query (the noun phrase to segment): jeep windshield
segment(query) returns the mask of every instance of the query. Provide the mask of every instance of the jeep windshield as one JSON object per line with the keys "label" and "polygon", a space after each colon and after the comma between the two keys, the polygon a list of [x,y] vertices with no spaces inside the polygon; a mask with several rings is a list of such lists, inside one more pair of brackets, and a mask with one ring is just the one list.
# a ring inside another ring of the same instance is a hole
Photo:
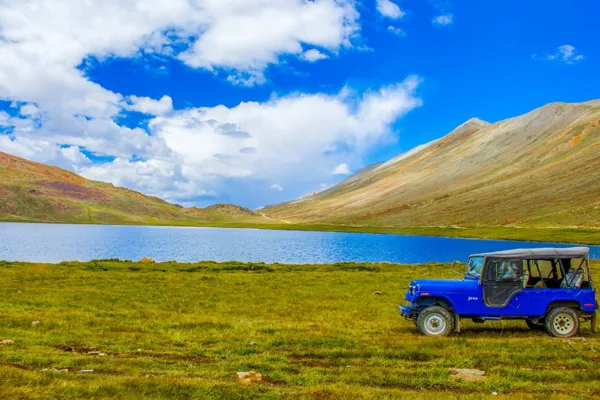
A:
{"label": "jeep windshield", "polygon": [[483,268],[485,257],[481,256],[473,256],[475,257],[470,257],[468,263],[467,262],[466,276],[475,277],[479,277],[481,274]]}

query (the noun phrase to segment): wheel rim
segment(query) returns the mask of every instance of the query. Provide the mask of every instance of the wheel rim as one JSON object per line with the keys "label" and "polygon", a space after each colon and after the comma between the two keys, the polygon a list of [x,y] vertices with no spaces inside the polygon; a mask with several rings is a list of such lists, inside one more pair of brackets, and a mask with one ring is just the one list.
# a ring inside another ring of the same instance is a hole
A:
{"label": "wheel rim", "polygon": [[424,325],[425,329],[428,333],[432,335],[436,335],[440,334],[445,331],[446,327],[446,322],[444,318],[439,314],[435,313],[426,317]]}
{"label": "wheel rim", "polygon": [[568,334],[574,329],[575,323],[574,319],[570,315],[565,313],[562,313],[555,316],[553,320],[553,326],[556,331],[561,334]]}

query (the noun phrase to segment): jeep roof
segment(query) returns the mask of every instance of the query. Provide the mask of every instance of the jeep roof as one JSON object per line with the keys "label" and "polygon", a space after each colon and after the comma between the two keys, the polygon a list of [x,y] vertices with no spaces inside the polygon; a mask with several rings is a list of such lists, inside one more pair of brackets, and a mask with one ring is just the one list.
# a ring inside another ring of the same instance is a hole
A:
{"label": "jeep roof", "polygon": [[587,258],[589,255],[589,248],[585,247],[572,247],[570,248],[548,248],[526,249],[519,249],[502,251],[485,253],[471,255],[471,257],[483,257],[506,258],[528,258],[532,257],[539,258]]}

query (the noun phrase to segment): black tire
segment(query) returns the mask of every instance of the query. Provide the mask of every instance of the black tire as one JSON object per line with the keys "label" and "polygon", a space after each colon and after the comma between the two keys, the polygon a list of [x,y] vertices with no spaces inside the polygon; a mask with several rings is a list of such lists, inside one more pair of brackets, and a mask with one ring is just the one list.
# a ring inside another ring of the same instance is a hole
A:
{"label": "black tire", "polygon": [[542,331],[546,329],[545,326],[544,322],[534,322],[534,321],[530,319],[526,319],[525,321],[527,325],[530,329],[535,330]]}
{"label": "black tire", "polygon": [[578,313],[574,309],[567,307],[557,307],[550,310],[545,319],[545,326],[548,333],[554,337],[567,338],[573,337],[578,333],[580,325]]}
{"label": "black tire", "polygon": [[443,307],[437,306],[430,306],[423,310],[419,315],[417,319],[417,328],[423,335],[430,336],[447,336],[454,330],[454,319],[451,313]]}

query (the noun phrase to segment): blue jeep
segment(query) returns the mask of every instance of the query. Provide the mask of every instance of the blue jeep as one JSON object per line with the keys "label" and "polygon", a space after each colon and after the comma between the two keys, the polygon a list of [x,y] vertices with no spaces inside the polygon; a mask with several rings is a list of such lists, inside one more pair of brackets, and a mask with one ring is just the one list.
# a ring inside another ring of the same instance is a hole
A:
{"label": "blue jeep", "polygon": [[488,320],[523,319],[531,329],[544,330],[554,337],[571,337],[577,334],[581,320],[591,322],[593,334],[597,332],[597,320],[596,311],[598,306],[589,268],[589,249],[584,247],[559,249],[532,249],[514,250],[472,255],[468,261],[463,280],[416,280],[410,283],[405,299],[412,304],[398,307],[403,317],[413,320],[422,334],[430,336],[445,336],[453,332],[460,332],[460,321],[465,317],[481,323]]}

